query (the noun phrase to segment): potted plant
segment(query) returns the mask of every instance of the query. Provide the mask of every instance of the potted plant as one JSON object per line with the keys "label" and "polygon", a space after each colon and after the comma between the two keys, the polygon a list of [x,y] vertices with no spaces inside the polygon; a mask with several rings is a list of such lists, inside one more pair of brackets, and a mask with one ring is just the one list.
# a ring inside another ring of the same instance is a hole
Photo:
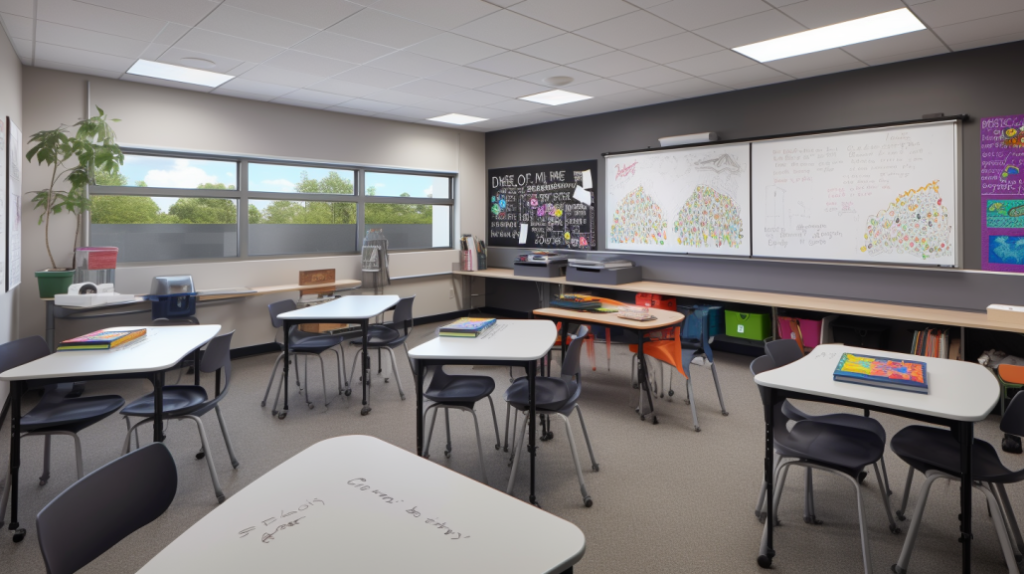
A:
{"label": "potted plant", "polygon": [[[26,154],[27,161],[52,168],[49,187],[31,192],[34,208],[43,210],[38,223],[45,226],[45,243],[51,267],[35,274],[39,284],[40,298],[51,298],[55,293],[65,293],[73,281],[75,260],[83,217],[91,205],[86,190],[88,184],[95,184],[96,173],[117,173],[124,160],[123,152],[115,142],[115,134],[109,123],[119,119],[108,119],[103,110],[97,106],[97,114],[69,126],[62,124],[55,129],[40,131],[31,136],[28,141],[31,147]],[[70,268],[58,268],[50,242],[49,234],[51,215],[67,212],[75,217],[75,229]]]}

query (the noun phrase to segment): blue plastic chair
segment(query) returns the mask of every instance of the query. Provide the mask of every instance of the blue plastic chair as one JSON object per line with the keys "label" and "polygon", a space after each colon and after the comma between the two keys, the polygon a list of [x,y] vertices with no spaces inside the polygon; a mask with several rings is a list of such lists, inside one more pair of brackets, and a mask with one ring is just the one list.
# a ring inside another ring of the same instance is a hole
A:
{"label": "blue plastic chair", "polygon": [[37,516],[36,523],[40,548],[48,574],[73,574],[90,563],[130,534],[151,522],[164,513],[174,499],[177,489],[177,471],[173,458],[163,443],[154,443],[113,461],[82,478],[44,507]]}
{"label": "blue plastic chair", "polygon": [[429,448],[437,414],[437,409],[445,409],[446,444],[445,457],[449,457],[452,451],[451,438],[448,412],[451,408],[467,411],[473,415],[480,459],[480,468],[484,483],[488,484],[485,467],[481,436],[474,405],[485,397],[490,403],[496,436],[495,450],[501,448],[495,409],[491,395],[495,388],[495,381],[492,377],[476,375],[452,375],[445,372],[440,365],[434,369],[429,387],[423,392],[424,398],[433,402],[424,410],[424,421],[430,410],[434,411],[426,436],[423,452],[424,458],[429,458]]}
{"label": "blue plastic chair", "polygon": [[[696,358],[701,358],[710,364],[714,382],[719,400],[722,414],[728,416],[728,412],[725,406],[711,346],[710,327],[709,323],[710,311],[715,307],[703,306],[694,306],[683,309],[686,316],[681,332],[682,362],[683,368],[687,378],[685,403],[690,405],[695,426],[699,430],[696,408],[693,402],[691,363]],[[675,394],[672,388],[672,376],[670,372],[669,389],[669,398]]]}
{"label": "blue plastic chair", "polygon": [[[326,379],[322,354],[329,349],[336,355],[338,377],[339,395],[343,393],[347,396],[351,394],[347,379],[343,379],[342,365],[344,358],[343,335],[317,334],[299,330],[296,325],[289,331],[289,354],[297,355],[310,356],[317,357],[321,365],[325,407],[330,405],[326,389]],[[277,316],[298,309],[294,300],[286,299],[269,304],[268,308],[272,325],[276,329],[282,329],[284,321]],[[275,361],[261,405],[265,407],[279,365],[284,358],[283,349]],[[304,373],[302,379],[298,375],[298,368],[295,369],[297,387],[303,385],[308,373],[308,363],[304,363]],[[281,389],[280,382],[272,410],[276,415]],[[310,410],[314,406],[308,397],[308,385],[305,385],[305,399]],[[275,343],[278,337],[275,332]]]}

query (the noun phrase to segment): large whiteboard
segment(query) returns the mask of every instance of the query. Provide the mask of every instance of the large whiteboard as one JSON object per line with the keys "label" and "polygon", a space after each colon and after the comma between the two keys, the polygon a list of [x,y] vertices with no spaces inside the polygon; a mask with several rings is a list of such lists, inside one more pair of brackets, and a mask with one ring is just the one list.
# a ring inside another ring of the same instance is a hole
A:
{"label": "large whiteboard", "polygon": [[614,155],[605,158],[605,248],[616,250],[750,256],[750,148],[748,142]]}
{"label": "large whiteboard", "polygon": [[958,250],[959,224],[958,121],[870,129],[754,142],[752,148],[753,256],[862,262],[954,266],[959,264]]}

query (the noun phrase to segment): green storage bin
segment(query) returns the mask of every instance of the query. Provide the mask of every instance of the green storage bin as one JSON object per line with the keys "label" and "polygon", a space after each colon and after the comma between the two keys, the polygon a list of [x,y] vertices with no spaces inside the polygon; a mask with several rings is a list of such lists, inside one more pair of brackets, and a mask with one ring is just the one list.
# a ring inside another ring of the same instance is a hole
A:
{"label": "green storage bin", "polygon": [[725,313],[726,335],[732,337],[754,340],[763,340],[771,336],[772,331],[771,326],[771,318],[769,314],[752,312],[747,312],[731,310],[726,309]]}

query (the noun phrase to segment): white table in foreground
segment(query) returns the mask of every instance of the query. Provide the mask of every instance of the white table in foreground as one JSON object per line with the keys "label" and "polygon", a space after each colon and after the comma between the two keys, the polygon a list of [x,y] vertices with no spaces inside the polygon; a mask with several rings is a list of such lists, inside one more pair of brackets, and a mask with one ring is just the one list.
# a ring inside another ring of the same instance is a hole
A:
{"label": "white table in foreground", "polygon": [[410,350],[409,357],[416,362],[417,432],[417,454],[423,455],[423,378],[425,370],[428,366],[459,365],[499,365],[525,368],[529,384],[528,440],[530,457],[530,502],[536,504],[535,489],[535,402],[534,391],[538,360],[547,355],[555,341],[557,334],[554,324],[547,320],[498,320],[495,324],[483,331],[479,336],[472,338],[438,336]]}
{"label": "white table in foreground", "polygon": [[197,574],[235,572],[250,574],[297,572],[312,574],[345,572],[362,573],[426,572],[520,574],[566,572],[582,558],[586,538],[577,526],[376,438],[364,436],[344,436],[322,441],[297,454],[228,499],[181,535],[140,570],[139,574]]}
{"label": "white table in foreground", "polygon": [[[808,400],[864,408],[934,424],[948,426],[960,442],[961,478],[961,534],[962,557],[961,572],[970,573],[971,509],[971,466],[974,423],[987,418],[999,400],[1000,385],[988,369],[975,363],[837,345],[820,345],[799,360],[782,367],[755,375],[755,381],[761,388],[765,411],[766,428],[764,474],[767,489],[766,500],[773,501],[773,448],[774,404],[786,399]],[[926,362],[928,393],[922,394],[872,387],[833,380],[834,371],[843,353],[853,353],[892,359]],[[763,567],[769,567],[775,554],[773,546],[774,510],[769,502],[758,563]]]}

